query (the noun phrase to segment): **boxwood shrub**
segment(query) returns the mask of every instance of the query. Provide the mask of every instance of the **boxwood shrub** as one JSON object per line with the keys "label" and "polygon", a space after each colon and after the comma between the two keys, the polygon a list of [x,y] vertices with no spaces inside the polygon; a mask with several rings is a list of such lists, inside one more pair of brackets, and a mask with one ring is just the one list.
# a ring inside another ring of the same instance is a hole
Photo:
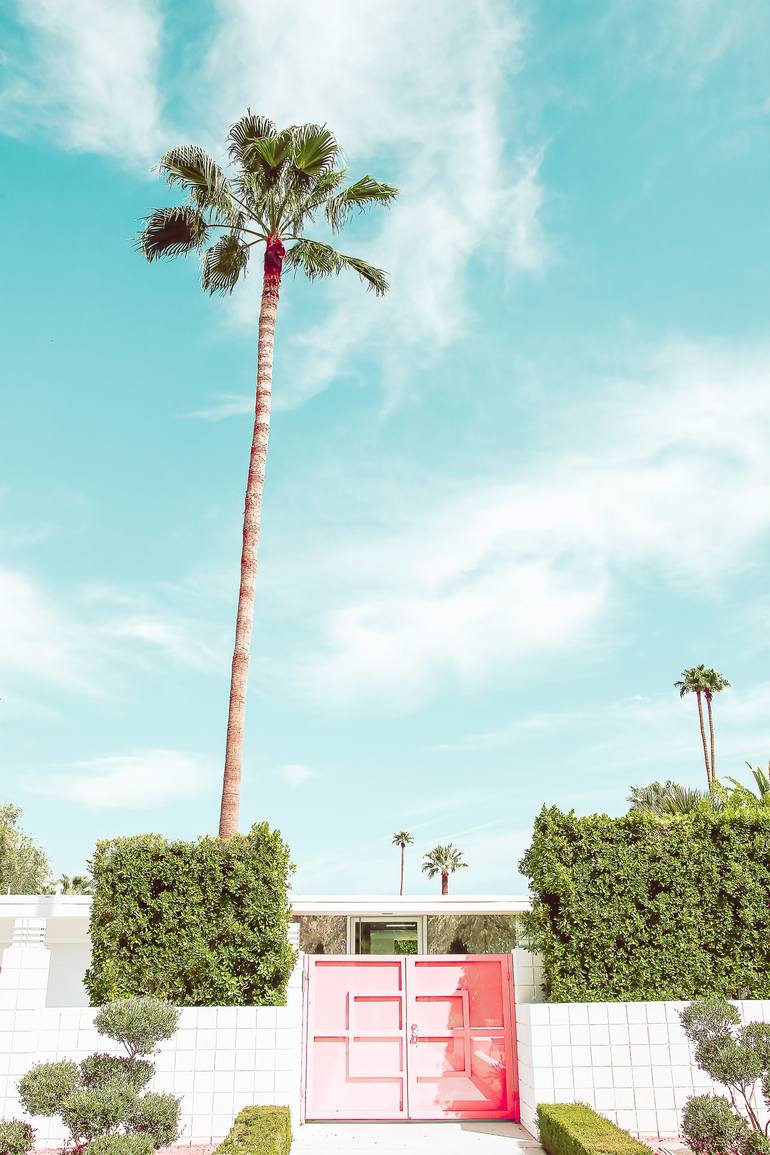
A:
{"label": "boxwood shrub", "polygon": [[292,1143],[291,1121],[289,1108],[284,1106],[251,1106],[241,1110],[237,1116],[229,1133],[217,1150],[217,1155],[289,1155]]}
{"label": "boxwood shrub", "polygon": [[534,907],[524,922],[533,946],[543,953],[546,996],[552,1001],[615,1001],[682,1000],[709,994],[740,999],[770,998],[770,811],[698,812],[663,821],[651,815],[635,812],[615,818],[604,815],[579,816],[545,807],[536,819],[532,843],[521,863],[522,873],[529,878]]}
{"label": "boxwood shrub", "polygon": [[99,842],[91,865],[95,886],[91,918],[92,964],[85,978],[92,1006],[130,995],[147,994],[170,1000],[177,1006],[230,1005],[283,1005],[295,954],[287,939],[291,913],[287,891],[292,868],[289,851],[279,832],[264,823],[253,826],[249,833],[224,840],[204,837],[194,842],[168,841],[156,834]]}
{"label": "boxwood shrub", "polygon": [[538,1124],[541,1143],[548,1155],[652,1155],[651,1149],[583,1103],[542,1104],[537,1107]]}

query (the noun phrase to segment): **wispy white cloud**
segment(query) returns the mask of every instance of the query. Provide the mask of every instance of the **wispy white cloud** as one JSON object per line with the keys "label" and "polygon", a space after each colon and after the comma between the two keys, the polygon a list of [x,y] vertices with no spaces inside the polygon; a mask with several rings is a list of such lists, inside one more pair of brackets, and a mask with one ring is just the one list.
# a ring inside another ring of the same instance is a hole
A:
{"label": "wispy white cloud", "polygon": [[465,482],[462,491],[422,505],[414,500],[394,528],[340,549],[336,568],[348,581],[323,621],[323,645],[306,668],[314,693],[344,701],[362,694],[377,694],[403,707],[415,705],[446,676],[478,681],[501,669],[526,665],[526,659],[591,639],[596,623],[606,624],[622,593],[620,578],[645,573],[711,598],[722,582],[751,566],[757,545],[770,533],[770,417],[765,403],[770,354],[674,344],[649,359],[635,381],[621,383],[589,407],[566,407],[562,415],[563,445],[553,444],[540,461],[536,454],[506,480]]}
{"label": "wispy white cloud", "polygon": [[212,781],[208,765],[199,757],[175,750],[161,748],[143,750],[123,755],[108,756],[74,763],[41,779],[34,787],[36,793],[69,799],[91,808],[110,808],[153,809],[173,801],[197,796],[205,791]]}
{"label": "wispy white cloud", "polygon": [[765,43],[770,24],[770,14],[764,0],[745,0],[740,4],[725,4],[718,0],[614,0],[604,23],[616,36],[620,30],[628,58],[634,65],[657,71],[676,72],[686,84],[697,87],[704,83],[710,71],[731,53],[737,51],[757,51],[757,61],[764,72],[763,55],[760,45]]}
{"label": "wispy white cloud", "polygon": [[22,57],[11,62],[6,83],[0,95],[3,131],[21,135],[33,127],[47,132],[66,148],[109,155],[126,164],[149,165],[157,156],[161,143],[161,102],[158,89],[162,24],[159,6],[146,0],[18,0],[18,14],[28,41]]}
{"label": "wispy white cloud", "polygon": [[43,683],[69,685],[73,690],[96,690],[96,681],[87,656],[88,646],[75,623],[32,577],[20,570],[0,567],[0,672],[5,682],[22,678]]}
{"label": "wispy white cloud", "polygon": [[297,789],[313,779],[318,777],[318,771],[308,765],[296,763],[290,763],[279,768],[278,773],[287,786],[293,789]]}
{"label": "wispy white cloud", "polygon": [[191,412],[188,416],[192,418],[211,421],[218,421],[234,416],[240,416],[254,413],[255,398],[253,394],[223,394],[215,396],[210,406]]}

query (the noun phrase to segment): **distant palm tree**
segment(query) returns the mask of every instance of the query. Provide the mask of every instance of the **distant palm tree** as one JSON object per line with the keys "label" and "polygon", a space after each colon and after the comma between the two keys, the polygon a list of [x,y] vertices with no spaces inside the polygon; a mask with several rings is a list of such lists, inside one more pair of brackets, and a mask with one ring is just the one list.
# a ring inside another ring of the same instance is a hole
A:
{"label": "distant palm tree", "polygon": [[712,794],[668,780],[664,783],[654,781],[645,786],[631,788],[628,798],[632,811],[651,813],[661,817],[694,812],[705,802],[713,801]]}
{"label": "distant palm tree", "polygon": [[81,875],[69,876],[63,873],[57,881],[55,888],[57,894],[68,895],[91,895],[93,892],[93,883],[90,877]]}
{"label": "distant palm tree", "polygon": [[279,129],[269,120],[248,111],[228,132],[229,154],[235,170],[230,178],[200,146],[186,145],[173,148],[160,159],[159,169],[169,183],[180,187],[188,196],[187,203],[156,210],[147,217],[137,245],[148,261],[199,251],[219,235],[202,256],[202,287],[210,293],[230,293],[246,270],[253,246],[265,245],[258,331],[256,400],[245,504],[238,607],[231,677],[219,834],[225,839],[238,831],[247,685],[254,611],[256,569],[270,422],[273,355],[276,315],[283,266],[304,272],[310,280],[352,270],[379,296],[388,290],[387,274],[362,259],[340,253],[330,245],[303,235],[318,213],[323,213],[332,232],[340,231],[354,212],[391,203],[398,190],[367,175],[343,188],[346,173],[339,144],[328,127],[310,124]]}
{"label": "distant palm tree", "polygon": [[[715,760],[715,747],[712,705],[713,695],[728,687],[730,683],[718,672],[701,664],[695,667],[683,669],[680,679],[673,685],[680,690],[680,698],[693,692],[696,697],[708,787],[711,792],[716,789]],[[707,703],[710,733],[710,756],[706,736],[702,703],[704,696]]]}
{"label": "distant palm tree", "polygon": [[404,880],[405,850],[406,846],[413,843],[413,837],[408,831],[401,831],[394,834],[392,840],[392,844],[400,846],[401,850],[400,879],[400,887],[399,894],[402,896],[404,892]]}
{"label": "distant palm tree", "polygon": [[464,860],[461,852],[451,843],[446,844],[439,844],[423,856],[422,870],[431,879],[437,875],[441,874],[441,895],[448,895],[448,883],[449,875],[460,869],[467,868],[467,864]]}

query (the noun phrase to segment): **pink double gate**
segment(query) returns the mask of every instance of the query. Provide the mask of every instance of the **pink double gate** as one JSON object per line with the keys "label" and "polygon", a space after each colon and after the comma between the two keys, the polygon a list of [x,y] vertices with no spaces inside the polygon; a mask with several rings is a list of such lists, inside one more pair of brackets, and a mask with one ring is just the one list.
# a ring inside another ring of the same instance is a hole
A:
{"label": "pink double gate", "polygon": [[311,956],[306,959],[305,1048],[304,1096],[306,1120],[354,1120],[519,1119],[515,1071],[512,962],[510,955],[467,955],[463,956]]}

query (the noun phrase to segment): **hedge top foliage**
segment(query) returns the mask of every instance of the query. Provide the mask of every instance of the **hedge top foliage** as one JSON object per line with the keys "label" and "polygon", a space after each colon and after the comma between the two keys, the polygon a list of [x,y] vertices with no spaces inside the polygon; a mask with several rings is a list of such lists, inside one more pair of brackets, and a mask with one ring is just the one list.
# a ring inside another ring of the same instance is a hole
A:
{"label": "hedge top foliage", "polygon": [[536,1108],[541,1142],[548,1155],[653,1155],[649,1147],[599,1114],[590,1107],[581,1103],[541,1104]]}
{"label": "hedge top foliage", "polygon": [[604,814],[581,817],[545,806],[536,819],[532,843],[519,868],[530,880],[534,908],[524,921],[533,946],[543,953],[547,997],[553,1001],[625,1001],[690,999],[705,994],[743,999],[770,998],[770,810],[700,811],[664,821],[636,811],[615,819]]}
{"label": "hedge top foliage", "polygon": [[249,833],[228,839],[202,838],[194,842],[167,841],[157,834],[99,842],[90,867],[96,884],[91,916],[92,965],[85,978],[93,1006],[127,995],[157,995],[179,1006],[224,1005],[283,1005],[295,954],[288,941],[288,926],[292,915],[287,892],[292,868],[288,848],[279,833],[264,823],[254,825]]}

